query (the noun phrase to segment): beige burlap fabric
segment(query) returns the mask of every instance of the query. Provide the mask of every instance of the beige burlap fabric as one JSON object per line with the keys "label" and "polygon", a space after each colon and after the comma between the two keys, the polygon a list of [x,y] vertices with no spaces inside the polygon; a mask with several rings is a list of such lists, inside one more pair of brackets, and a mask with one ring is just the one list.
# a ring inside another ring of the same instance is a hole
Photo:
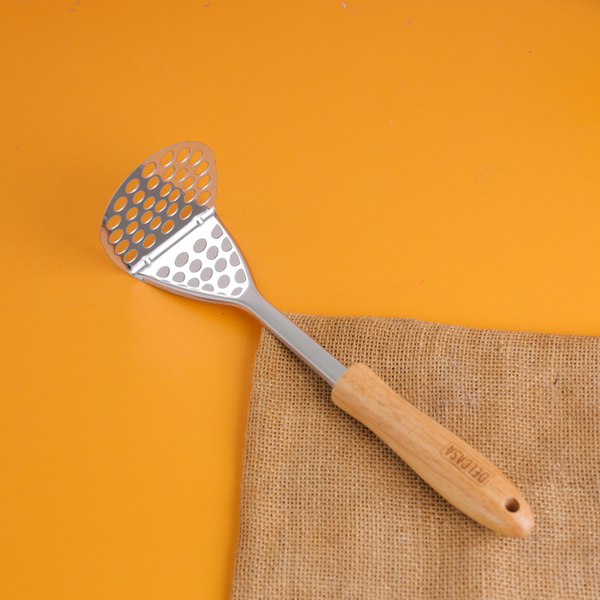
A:
{"label": "beige burlap fabric", "polygon": [[483,330],[400,319],[336,318],[297,315],[290,318],[345,364],[365,362],[401,395],[472,445],[499,467],[522,490],[536,517],[536,530],[526,539],[506,538],[482,528],[448,504],[368,430],[331,404],[329,386],[265,331],[257,354],[248,420],[241,502],[240,530],[232,594],[233,600],[360,599],[376,600],[563,599],[599,599],[600,590],[600,338]]}

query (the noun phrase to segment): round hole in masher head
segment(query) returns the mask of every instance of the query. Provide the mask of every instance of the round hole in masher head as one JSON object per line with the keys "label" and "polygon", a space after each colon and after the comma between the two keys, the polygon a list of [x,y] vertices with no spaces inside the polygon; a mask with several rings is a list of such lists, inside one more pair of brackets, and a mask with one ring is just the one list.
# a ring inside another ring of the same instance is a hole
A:
{"label": "round hole in masher head", "polygon": [[163,155],[160,161],[161,166],[166,166],[170,164],[174,157],[174,153],[171,151],[169,151]]}
{"label": "round hole in masher head", "polygon": [[169,195],[169,201],[172,202],[173,202],[179,198],[181,194],[181,191],[178,189],[173,189],[173,190]]}
{"label": "round hole in masher head", "polygon": [[156,236],[153,234],[149,234],[145,239],[143,243],[144,248],[149,248],[153,246],[156,240]]}
{"label": "round hole in masher head", "polygon": [[167,180],[171,178],[175,172],[175,168],[173,166],[169,166],[164,172],[163,175],[163,179]]}
{"label": "round hole in masher head", "polygon": [[133,234],[138,228],[138,223],[137,221],[133,221],[127,225],[126,230],[127,234]]}
{"label": "round hole in masher head", "polygon": [[149,190],[156,188],[159,184],[160,183],[160,179],[158,176],[154,176],[147,182],[147,186]]}
{"label": "round hole in masher head", "polygon": [[174,221],[172,220],[167,220],[163,225],[161,229],[161,230],[164,234],[168,233],[173,229],[174,225]]}
{"label": "round hole in masher head", "polygon": [[106,225],[109,230],[112,230],[118,226],[121,221],[121,217],[119,215],[115,215],[108,220]]}
{"label": "round hole in masher head", "polygon": [[168,195],[172,188],[172,184],[168,183],[164,185],[163,185],[160,191],[160,196],[164,196],[163,197]]}
{"label": "round hole in masher head", "polygon": [[198,204],[205,204],[210,198],[210,192],[207,190],[201,193],[197,200]]}
{"label": "round hole in masher head", "polygon": [[187,219],[191,214],[192,212],[192,208],[189,204],[188,206],[184,207],[180,214],[180,218],[183,220]]}
{"label": "round hole in masher head", "polygon": [[507,511],[513,513],[517,512],[520,508],[520,505],[516,498],[510,497],[505,499],[504,505]]}
{"label": "round hole in masher head", "polygon": [[150,209],[153,205],[155,201],[155,197],[151,196],[144,201],[143,208],[146,210]]}
{"label": "round hole in masher head", "polygon": [[187,147],[180,150],[177,156],[177,161],[181,162],[185,161],[188,156],[190,152],[190,151]]}
{"label": "round hole in masher head", "polygon": [[126,254],[124,259],[126,264],[130,264],[136,258],[138,253],[136,249],[132,249]]}
{"label": "round hole in masher head", "polygon": [[187,169],[183,168],[176,173],[175,180],[179,182],[183,180],[187,173]]}
{"label": "round hole in masher head", "polygon": [[150,177],[154,172],[156,168],[156,164],[152,162],[146,165],[145,165],[142,171],[142,175],[145,179],[146,178]]}
{"label": "round hole in masher head", "polygon": [[177,256],[175,260],[175,264],[177,267],[181,267],[185,265],[188,262],[189,256],[186,252],[182,252]]}
{"label": "round hole in masher head", "polygon": [[133,207],[127,212],[126,216],[127,220],[133,220],[138,214],[138,209],[134,207]]}
{"label": "round hole in masher head", "polygon": [[157,216],[151,221],[150,226],[150,228],[154,230],[158,228],[160,225],[162,221],[163,220],[159,217]]}
{"label": "round hole in masher head", "polygon": [[143,191],[141,190],[139,190],[134,194],[133,199],[133,203],[136,204],[137,204],[142,201],[145,195]]}
{"label": "round hole in masher head", "polygon": [[194,165],[198,163],[201,160],[202,156],[202,151],[198,150],[191,155],[191,156],[189,160],[190,164]]}
{"label": "round hole in masher head", "polygon": [[134,234],[132,239],[134,243],[138,243],[143,239],[145,234],[143,230],[139,230]]}
{"label": "round hole in masher head", "polygon": [[127,198],[126,196],[122,196],[116,200],[113,206],[113,209],[117,212],[118,212],[124,209],[127,203]]}
{"label": "round hole in masher head", "polygon": [[194,172],[198,175],[204,174],[205,172],[208,168],[208,162],[204,161],[205,162],[200,163]]}
{"label": "round hole in masher head", "polygon": [[141,218],[142,223],[147,224],[152,218],[154,216],[152,211],[149,210],[143,214]]}
{"label": "round hole in masher head", "polygon": [[183,189],[187,190],[193,186],[194,182],[194,178],[192,177],[188,177],[182,182],[181,186],[182,184]]}
{"label": "round hole in masher head", "polygon": [[109,241],[111,244],[115,244],[120,241],[123,236],[124,232],[123,229],[117,229],[111,233],[109,237]]}
{"label": "round hole in masher head", "polygon": [[207,244],[206,240],[204,238],[200,238],[195,242],[193,246],[193,250],[197,253],[201,253],[206,248]]}
{"label": "round hole in masher head", "polygon": [[154,209],[157,213],[162,211],[166,208],[167,204],[167,200],[163,199],[156,204],[155,209]]}
{"label": "round hole in masher head", "polygon": [[187,203],[191,202],[194,198],[196,194],[197,193],[193,190],[188,190],[184,196],[184,202]]}
{"label": "round hole in masher head", "polygon": [[199,179],[198,184],[197,182],[197,187],[201,189],[207,186],[210,182],[210,176],[206,175]]}
{"label": "round hole in masher head", "polygon": [[126,186],[126,192],[128,193],[132,193],[137,190],[138,186],[139,187],[140,183],[139,179],[134,179],[130,181],[129,181]]}
{"label": "round hole in masher head", "polygon": [[167,211],[167,214],[170,216],[174,216],[177,212],[179,208],[177,204],[175,203],[174,203],[170,205]]}
{"label": "round hole in masher head", "polygon": [[120,255],[124,253],[127,249],[129,246],[129,241],[127,240],[121,240],[117,245],[115,249],[116,254]]}

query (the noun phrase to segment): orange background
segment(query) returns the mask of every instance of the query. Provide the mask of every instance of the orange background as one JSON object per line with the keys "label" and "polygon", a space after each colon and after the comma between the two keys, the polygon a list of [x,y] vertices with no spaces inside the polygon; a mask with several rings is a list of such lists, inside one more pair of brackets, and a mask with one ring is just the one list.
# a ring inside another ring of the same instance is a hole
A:
{"label": "orange background", "polygon": [[245,418],[260,325],[238,309],[181,299],[125,276],[105,255],[97,235],[105,206],[120,182],[146,157],[170,143],[193,139],[213,147],[219,171],[218,212],[246,255],[262,293],[282,310],[340,315],[402,316],[469,326],[600,335],[600,42],[600,6],[591,0],[479,2],[351,0],[249,1],[4,0],[0,9],[2,60],[0,67],[2,229],[0,263],[2,269],[0,387],[0,597],[8,599],[225,599],[229,594],[234,559]]}

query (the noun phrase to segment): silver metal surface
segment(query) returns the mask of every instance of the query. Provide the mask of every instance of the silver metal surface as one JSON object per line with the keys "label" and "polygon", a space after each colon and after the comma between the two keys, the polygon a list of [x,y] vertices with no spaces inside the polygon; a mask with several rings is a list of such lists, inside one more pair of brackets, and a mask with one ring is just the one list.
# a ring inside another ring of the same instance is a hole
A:
{"label": "silver metal surface", "polygon": [[232,237],[218,217],[214,207],[216,191],[216,167],[211,148],[197,142],[184,142],[167,147],[151,156],[133,171],[121,185],[109,203],[102,220],[100,235],[103,246],[113,261],[121,268],[140,280],[165,290],[194,299],[236,305],[252,314],[268,328],[291,350],[333,386],[346,368],[260,295],[254,284],[249,267]]}

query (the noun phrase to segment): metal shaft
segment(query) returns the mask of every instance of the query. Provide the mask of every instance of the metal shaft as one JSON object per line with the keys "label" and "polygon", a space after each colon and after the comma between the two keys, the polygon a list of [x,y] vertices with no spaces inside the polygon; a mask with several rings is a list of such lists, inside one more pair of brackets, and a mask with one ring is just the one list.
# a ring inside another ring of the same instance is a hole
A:
{"label": "metal shaft", "polygon": [[239,305],[252,314],[261,322],[284,344],[333,387],[340,376],[346,371],[346,367],[337,360],[309,336],[293,323],[263,297],[254,287],[250,286],[239,301]]}

